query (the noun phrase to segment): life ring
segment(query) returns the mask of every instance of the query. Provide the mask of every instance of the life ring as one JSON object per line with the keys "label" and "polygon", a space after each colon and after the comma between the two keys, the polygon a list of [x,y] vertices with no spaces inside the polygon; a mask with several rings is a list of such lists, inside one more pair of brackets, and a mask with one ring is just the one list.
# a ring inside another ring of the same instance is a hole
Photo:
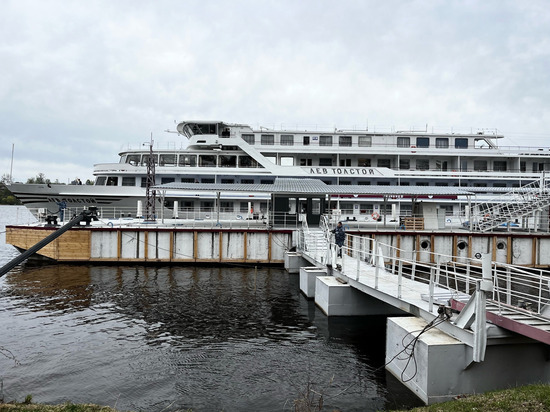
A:
{"label": "life ring", "polygon": [[240,215],[237,215],[237,219],[241,220],[244,218]]}
{"label": "life ring", "polygon": [[380,214],[376,212],[373,212],[371,215],[372,218],[377,221],[380,218]]}
{"label": "life ring", "polygon": [[453,221],[449,218],[447,219],[446,220],[447,223],[451,223]]}

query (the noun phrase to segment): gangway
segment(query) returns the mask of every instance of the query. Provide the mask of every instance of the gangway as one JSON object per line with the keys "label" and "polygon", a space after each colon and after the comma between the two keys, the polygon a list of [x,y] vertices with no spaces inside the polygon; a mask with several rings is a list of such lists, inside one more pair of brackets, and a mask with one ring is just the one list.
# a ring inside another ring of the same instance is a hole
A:
{"label": "gangway", "polygon": [[[430,256],[422,261],[418,260],[418,251],[401,249],[381,242],[366,235],[347,234],[342,258],[336,258],[336,247],[325,218],[322,223],[326,237],[330,239],[326,244],[326,249],[319,248],[319,236],[311,236],[312,229],[308,229],[309,236],[301,236],[298,248],[304,258],[314,264],[331,267],[333,275],[342,279],[354,288],[430,322],[443,312],[449,315],[449,322],[442,323],[437,327],[474,348],[474,357],[483,361],[484,347],[475,347],[476,334],[489,332],[489,339],[514,336],[503,329],[550,345],[550,272],[542,269],[533,269],[491,261],[491,254],[478,254],[473,258],[451,256],[422,251]],[[462,312],[469,301],[474,309],[470,315],[465,314],[458,320],[457,312]],[[472,319],[483,319],[484,327],[472,327]],[[476,306],[476,294],[483,293],[486,298]]]}

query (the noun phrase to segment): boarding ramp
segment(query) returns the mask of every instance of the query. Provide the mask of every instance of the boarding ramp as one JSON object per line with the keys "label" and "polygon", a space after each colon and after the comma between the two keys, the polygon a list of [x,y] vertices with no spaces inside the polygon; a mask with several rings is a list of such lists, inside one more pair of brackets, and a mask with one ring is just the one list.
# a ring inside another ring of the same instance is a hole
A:
{"label": "boarding ramp", "polygon": [[513,224],[517,219],[521,219],[527,216],[535,216],[535,225],[537,225],[536,213],[550,206],[550,182],[545,180],[543,175],[540,180],[536,181],[524,186],[517,188],[490,202],[481,203],[474,206],[475,213],[470,214],[479,216],[478,220],[473,222],[473,228],[483,232],[486,232],[501,226],[506,227]]}
{"label": "boarding ramp", "polygon": [[[300,236],[299,250],[306,259],[317,265],[326,265],[332,268],[332,273],[357,289],[430,322],[443,313],[450,318],[448,322],[441,323],[438,328],[473,347],[476,361],[483,361],[486,336],[480,340],[478,335],[487,333],[488,327],[475,326],[475,320],[480,320],[507,330],[550,345],[550,271],[541,269],[533,269],[490,261],[490,253],[469,258],[443,255],[425,251],[407,250],[383,243],[367,235],[347,235],[341,258],[335,258],[337,247],[329,230],[325,229],[327,251],[319,247],[319,238],[308,235]],[[455,313],[465,311],[463,317]],[[483,259],[486,263],[484,274]]]}

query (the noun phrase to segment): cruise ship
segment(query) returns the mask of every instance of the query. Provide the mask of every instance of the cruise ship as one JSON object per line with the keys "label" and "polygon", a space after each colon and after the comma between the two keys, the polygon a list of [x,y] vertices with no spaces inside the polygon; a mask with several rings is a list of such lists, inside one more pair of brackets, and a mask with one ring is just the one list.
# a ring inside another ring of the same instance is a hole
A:
{"label": "cruise ship", "polygon": [[[106,209],[136,208],[137,203],[145,202],[147,181],[153,179],[156,187],[175,187],[179,182],[184,189],[164,190],[156,199],[157,206],[173,211],[174,205],[182,213],[210,213],[215,209],[221,212],[239,214],[251,212],[264,213],[270,209],[269,193],[247,192],[246,185],[271,185],[278,179],[317,179],[328,185],[341,187],[339,193],[327,195],[327,208],[338,210],[345,219],[368,220],[389,213],[410,216],[413,212],[411,203],[396,199],[393,205],[386,204],[387,196],[377,196],[374,187],[370,194],[359,195],[352,188],[360,185],[400,187],[431,187],[431,194],[424,196],[424,202],[434,202],[448,215],[457,215],[464,211],[464,200],[446,194],[445,188],[462,188],[475,195],[476,200],[486,202],[509,191],[540,179],[550,168],[550,149],[505,146],[501,144],[503,136],[492,130],[469,131],[469,133],[399,130],[389,131],[332,129],[324,130],[276,129],[215,121],[183,121],[176,125],[180,149],[141,148],[121,151],[118,163],[101,163],[94,166],[94,185],[25,184],[13,183],[7,187],[28,207],[55,213],[61,204],[65,207],[97,206]],[[198,188],[210,185],[239,185],[241,191],[230,190],[219,193],[192,189],[194,184]],[[147,175],[148,164],[154,164],[154,176]],[[302,207],[297,196],[297,204],[292,206],[296,211]],[[389,188],[379,188],[387,194]]]}

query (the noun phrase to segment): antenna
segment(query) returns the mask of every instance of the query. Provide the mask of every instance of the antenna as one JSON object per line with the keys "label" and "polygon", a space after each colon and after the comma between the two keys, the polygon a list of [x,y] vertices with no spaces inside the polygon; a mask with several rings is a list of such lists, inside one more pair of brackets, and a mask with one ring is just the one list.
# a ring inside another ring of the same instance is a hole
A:
{"label": "antenna", "polygon": [[10,184],[13,183],[12,170],[13,172],[13,166],[14,148],[14,143],[12,143],[12,149],[11,162],[10,169],[9,182]]}

